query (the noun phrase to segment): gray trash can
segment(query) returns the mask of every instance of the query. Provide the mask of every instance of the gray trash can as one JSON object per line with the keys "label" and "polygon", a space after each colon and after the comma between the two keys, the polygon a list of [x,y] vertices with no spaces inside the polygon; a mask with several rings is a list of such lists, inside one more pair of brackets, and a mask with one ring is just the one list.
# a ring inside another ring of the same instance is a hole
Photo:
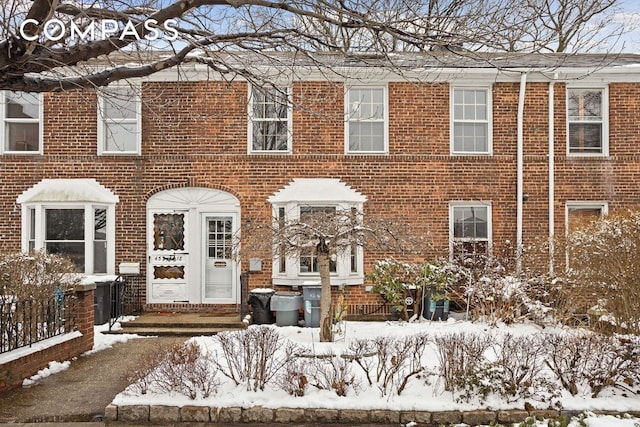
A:
{"label": "gray trash can", "polygon": [[259,289],[255,289],[250,292],[247,302],[252,308],[252,318],[253,324],[272,324],[276,321],[270,306],[270,301],[275,292],[273,289],[265,288],[261,288]]}
{"label": "gray trash can", "polygon": [[308,285],[303,287],[304,315],[305,327],[320,327],[320,303],[322,291],[321,286],[310,286]]}
{"label": "gray trash can", "polygon": [[297,326],[298,324],[299,311],[302,305],[302,297],[299,292],[285,291],[278,291],[271,297],[270,304],[271,310],[276,312],[276,326]]}

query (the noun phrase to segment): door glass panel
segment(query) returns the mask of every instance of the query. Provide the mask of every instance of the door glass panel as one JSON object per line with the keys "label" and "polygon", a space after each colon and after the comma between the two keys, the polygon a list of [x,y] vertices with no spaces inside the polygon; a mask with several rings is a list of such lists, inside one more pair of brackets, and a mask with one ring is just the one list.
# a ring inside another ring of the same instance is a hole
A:
{"label": "door glass panel", "polygon": [[231,259],[231,245],[232,241],[231,234],[231,219],[220,218],[222,219],[218,219],[210,220],[208,224],[208,253],[209,258],[222,259]]}
{"label": "door glass panel", "polygon": [[171,251],[180,250],[184,250],[184,214],[154,214],[154,250],[167,250]]}
{"label": "door glass panel", "polygon": [[184,266],[154,266],[154,279],[184,279]]}
{"label": "door glass panel", "polygon": [[233,225],[231,217],[213,217],[206,220],[206,257],[204,296],[205,299],[229,299],[233,298],[233,266],[231,261],[232,253],[232,229]]}

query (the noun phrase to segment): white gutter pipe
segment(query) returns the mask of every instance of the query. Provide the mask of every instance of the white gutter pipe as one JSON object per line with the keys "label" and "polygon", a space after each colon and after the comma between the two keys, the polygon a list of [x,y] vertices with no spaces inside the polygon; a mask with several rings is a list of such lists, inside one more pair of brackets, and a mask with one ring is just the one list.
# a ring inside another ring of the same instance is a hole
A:
{"label": "white gutter pipe", "polygon": [[552,277],[554,273],[554,238],[555,234],[554,227],[555,216],[554,213],[555,191],[555,180],[554,169],[555,165],[554,142],[554,87],[557,74],[555,74],[549,84],[548,101],[548,147],[549,151],[548,158],[548,215],[549,224],[548,228],[549,238],[549,273]]}
{"label": "white gutter pipe", "polygon": [[518,103],[517,122],[517,187],[516,191],[517,205],[516,253],[516,269],[517,273],[521,273],[522,264],[523,230],[523,161],[523,132],[524,106],[526,87],[526,81],[527,75],[524,71],[521,75],[519,97]]}

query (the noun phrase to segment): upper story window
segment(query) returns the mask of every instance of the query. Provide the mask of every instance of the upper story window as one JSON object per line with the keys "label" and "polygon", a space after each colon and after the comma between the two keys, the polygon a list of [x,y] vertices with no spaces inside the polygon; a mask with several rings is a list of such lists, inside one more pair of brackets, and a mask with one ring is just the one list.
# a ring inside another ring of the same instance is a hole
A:
{"label": "upper story window", "polygon": [[608,155],[607,119],[607,92],[605,88],[567,88],[568,153],[579,155]]}
{"label": "upper story window", "polygon": [[16,153],[37,154],[42,152],[42,108],[41,95],[32,93],[4,91],[6,92],[0,92],[0,116],[2,119],[2,140],[1,153]]}
{"label": "upper story window", "polygon": [[107,88],[99,97],[98,120],[98,154],[141,154],[141,106],[139,88],[124,86]]}
{"label": "upper story window", "polygon": [[461,254],[487,254],[491,246],[492,231],[491,218],[491,208],[490,204],[481,202],[458,202],[450,204],[450,231],[451,253],[454,257]]}
{"label": "upper story window", "polygon": [[278,152],[287,153],[291,151],[291,109],[288,100],[288,93],[286,88],[264,88],[252,86],[249,105],[249,152]]}
{"label": "upper story window", "polygon": [[27,251],[43,249],[50,253],[66,256],[74,262],[80,272],[87,274],[114,274],[115,268],[115,205],[118,201],[118,197],[92,179],[45,179],[19,196],[17,202],[22,205],[22,230],[23,250]]}
{"label": "upper story window", "polygon": [[347,153],[388,153],[387,131],[388,123],[386,92],[386,87],[352,87],[347,90],[346,98],[346,149]]}
{"label": "upper story window", "polygon": [[489,88],[466,87],[452,88],[451,115],[452,119],[451,132],[451,154],[490,154],[492,149],[491,144],[491,92]]}

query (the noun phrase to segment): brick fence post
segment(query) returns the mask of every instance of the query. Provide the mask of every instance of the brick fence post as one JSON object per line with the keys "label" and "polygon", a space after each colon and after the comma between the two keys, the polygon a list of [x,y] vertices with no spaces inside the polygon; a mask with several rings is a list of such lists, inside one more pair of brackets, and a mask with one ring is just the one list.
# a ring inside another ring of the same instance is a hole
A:
{"label": "brick fence post", "polygon": [[75,285],[74,292],[77,299],[76,328],[78,331],[82,333],[82,340],[81,351],[87,351],[92,349],[94,344],[94,295],[96,287],[95,283],[90,283],[86,284]]}

